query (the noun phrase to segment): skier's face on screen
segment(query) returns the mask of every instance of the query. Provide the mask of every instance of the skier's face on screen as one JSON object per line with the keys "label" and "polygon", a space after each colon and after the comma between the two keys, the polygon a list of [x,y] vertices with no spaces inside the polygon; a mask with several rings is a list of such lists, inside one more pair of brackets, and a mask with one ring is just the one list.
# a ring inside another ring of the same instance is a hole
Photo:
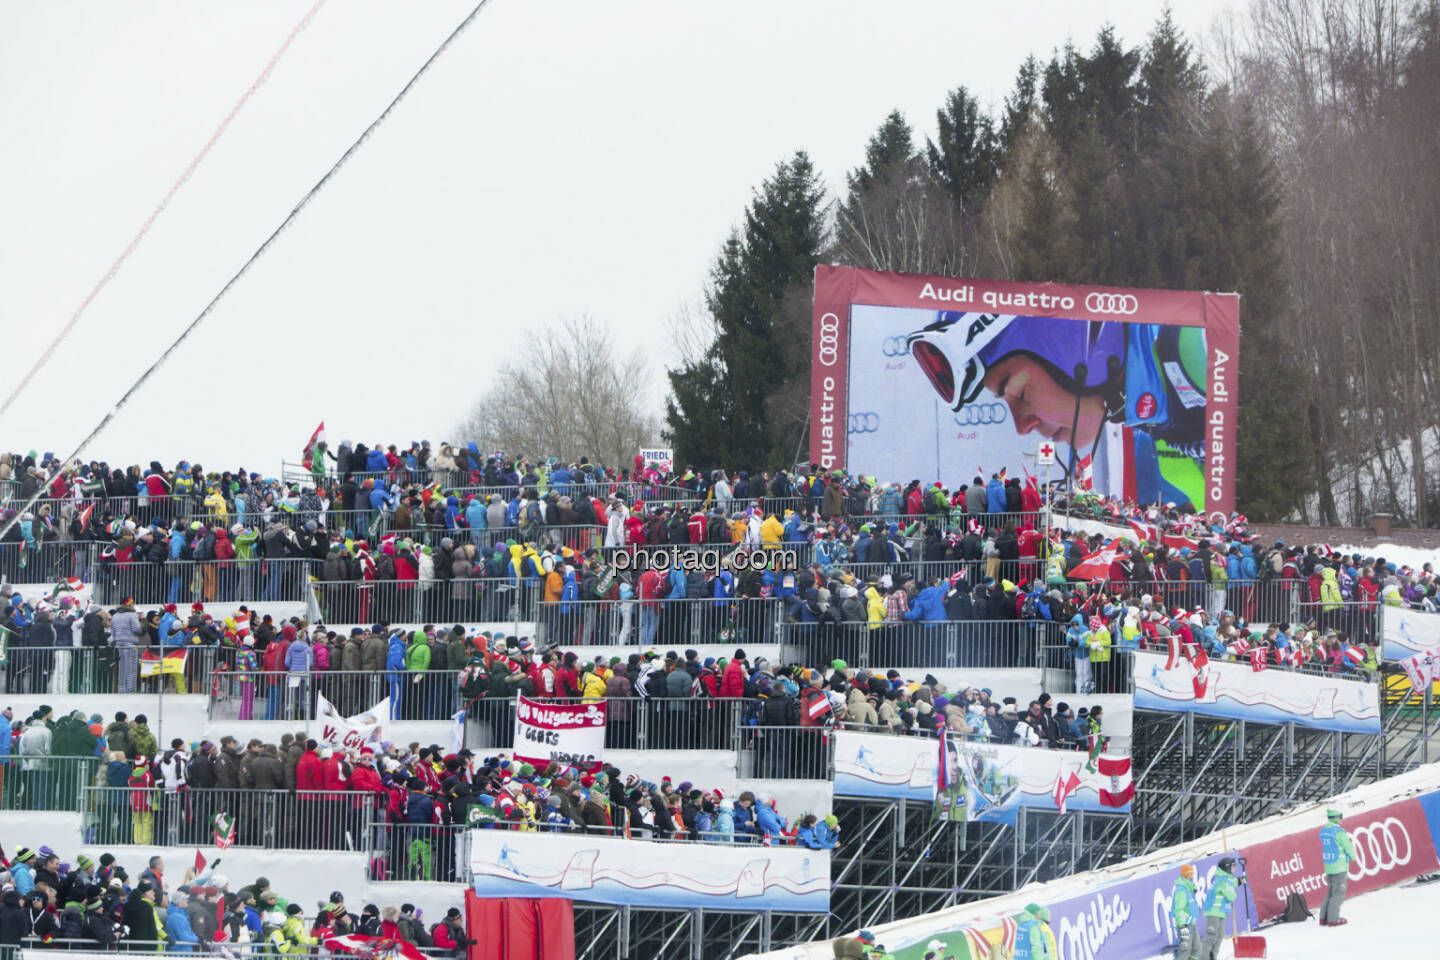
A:
{"label": "skier's face on screen", "polygon": [[[1037,433],[1051,441],[1063,443],[1075,449],[1088,450],[1094,443],[1104,422],[1104,402],[1099,396],[1087,396],[1080,399],[1078,420],[1076,420],[1076,394],[1059,385],[1040,363],[1023,354],[1010,354],[991,366],[986,373],[983,386],[1007,402],[1019,435]],[[1076,424],[1073,438],[1071,434],[1072,421]]]}

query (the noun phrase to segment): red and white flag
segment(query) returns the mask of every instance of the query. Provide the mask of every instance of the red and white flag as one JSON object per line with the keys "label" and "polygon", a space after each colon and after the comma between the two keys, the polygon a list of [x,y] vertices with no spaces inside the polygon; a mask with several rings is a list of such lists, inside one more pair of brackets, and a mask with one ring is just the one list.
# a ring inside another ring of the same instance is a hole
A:
{"label": "red and white flag", "polygon": [[1153,526],[1131,519],[1127,523],[1135,535],[1137,542],[1147,542],[1151,544],[1158,544],[1158,537]]}
{"label": "red and white flag", "polygon": [[1186,648],[1195,672],[1192,681],[1195,699],[1200,700],[1204,699],[1210,682],[1208,655],[1202,646],[1193,644],[1193,654],[1191,645]]}
{"label": "red and white flag", "polygon": [[302,455],[302,464],[307,470],[311,469],[313,456],[318,443],[326,441],[325,430],[325,425],[322,420],[304,447]]}
{"label": "red and white flag", "polygon": [[1434,650],[1425,651],[1400,661],[1400,665],[1405,672],[1414,690],[1423,694],[1425,688],[1440,678],[1440,647]]}
{"label": "red and white flag", "polygon": [[1074,769],[1062,768],[1059,772],[1053,794],[1059,813],[1063,815],[1066,811],[1066,802],[1068,798],[1080,785],[1081,781]]}
{"label": "red and white flag", "polygon": [[1075,485],[1077,489],[1088,493],[1093,489],[1092,466],[1092,457],[1088,455],[1075,463]]}
{"label": "red and white flag", "polygon": [[1344,657],[1352,664],[1357,666],[1363,663],[1365,659],[1365,654],[1364,650],[1356,646],[1352,645],[1346,647],[1344,651]]}
{"label": "red and white flag", "polygon": [[1259,672],[1267,669],[1267,653],[1265,649],[1261,648],[1251,650],[1249,656],[1253,672]]}
{"label": "red and white flag", "polygon": [[1199,546],[1199,541],[1179,534],[1165,533],[1161,535],[1162,543],[1165,547],[1176,550],[1187,548],[1194,550],[1198,550]]}
{"label": "red and white flag", "polygon": [[1068,575],[1072,579],[1092,581],[1108,579],[1110,564],[1119,556],[1121,548],[1119,538],[1115,538],[1095,552],[1086,556],[1071,571]]}
{"label": "red and white flag", "polygon": [[1166,671],[1175,669],[1182,658],[1187,658],[1188,654],[1184,651],[1181,638],[1176,634],[1171,634],[1166,638],[1167,644],[1167,658],[1165,667]]}
{"label": "red and white flag", "polygon": [[1097,770],[1102,778],[1108,778],[1108,786],[1103,783],[1099,791],[1099,801],[1102,806],[1115,807],[1122,807],[1130,803],[1134,795],[1134,789],[1130,757],[1102,756],[1097,759]]}
{"label": "red and white flag", "polygon": [[976,926],[966,926],[963,931],[970,948],[970,956],[977,958],[988,958],[991,952],[992,944]]}
{"label": "red and white flag", "polygon": [[324,947],[334,952],[349,954],[360,957],[364,960],[426,960],[425,955],[413,944],[401,939],[369,936],[354,934],[341,935],[324,939]]}

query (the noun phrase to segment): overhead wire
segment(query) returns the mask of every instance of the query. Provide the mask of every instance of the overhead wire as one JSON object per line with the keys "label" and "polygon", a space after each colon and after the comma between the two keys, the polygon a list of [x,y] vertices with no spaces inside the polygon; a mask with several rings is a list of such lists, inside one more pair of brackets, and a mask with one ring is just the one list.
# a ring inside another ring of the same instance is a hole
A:
{"label": "overhead wire", "polygon": [[[421,78],[471,24],[491,0],[479,0],[461,22],[450,32],[375,119],[369,124],[332,165],[301,198],[279,224],[175,339],[126,391],[100,421],[69,455],[61,460],[62,469],[73,469],[75,461],[91,442],[98,436],[144,384],[203,322],[226,295],[287,229],[318,194],[390,115]],[[41,497],[49,487],[44,483],[0,530],[0,540]]]}
{"label": "overhead wire", "polygon": [[317,0],[291,31],[249,87],[237,101],[206,142],[162,198],[121,253],[91,289],[56,336],[52,340],[0,406],[0,417],[7,411],[68,337],[90,305],[138,247],[157,220],[180,190],[191,178],[201,163],[220,139],[243,107],[266,81],[298,35],[309,25],[327,0]]}

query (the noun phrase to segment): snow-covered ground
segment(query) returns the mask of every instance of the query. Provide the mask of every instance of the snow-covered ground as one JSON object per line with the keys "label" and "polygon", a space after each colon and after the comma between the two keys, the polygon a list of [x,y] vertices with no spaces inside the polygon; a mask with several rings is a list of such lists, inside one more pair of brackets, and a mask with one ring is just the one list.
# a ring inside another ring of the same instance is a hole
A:
{"label": "snow-covered ground", "polygon": [[[1440,907],[1440,881],[1424,885],[1387,888],[1347,900],[1342,913],[1348,924],[1336,928],[1318,926],[1318,914],[1302,924],[1278,924],[1258,932],[1267,940],[1267,957],[1276,960],[1299,958],[1306,960],[1353,960],[1359,956],[1376,960],[1396,960],[1437,955],[1436,936],[1432,921]],[[1228,939],[1220,950],[1220,960],[1229,960],[1234,954]],[[1168,955],[1153,960],[1174,960]]]}
{"label": "snow-covered ground", "polygon": [[1387,562],[1396,564],[1397,568],[1407,565],[1417,570],[1422,569],[1425,563],[1433,563],[1440,569],[1440,551],[1429,549],[1389,544],[1374,545],[1366,547],[1332,544],[1335,551],[1347,557],[1358,552],[1363,557],[1383,557]]}

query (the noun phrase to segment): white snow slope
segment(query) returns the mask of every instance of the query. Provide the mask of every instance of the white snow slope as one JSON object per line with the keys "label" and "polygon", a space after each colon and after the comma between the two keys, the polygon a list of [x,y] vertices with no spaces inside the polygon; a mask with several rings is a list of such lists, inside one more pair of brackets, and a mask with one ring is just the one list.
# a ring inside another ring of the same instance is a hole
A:
{"label": "white snow slope", "polygon": [[[1320,927],[1317,915],[1304,923],[1280,924],[1257,932],[1267,940],[1267,957],[1272,959],[1301,958],[1308,960],[1354,960],[1357,956],[1374,960],[1398,960],[1402,958],[1436,956],[1438,950],[1433,920],[1440,907],[1440,881],[1427,884],[1389,887],[1347,900],[1341,916],[1349,922],[1341,927]],[[1232,944],[1227,940],[1219,951],[1220,960],[1233,958]],[[1168,954],[1154,960],[1174,960]]]}

